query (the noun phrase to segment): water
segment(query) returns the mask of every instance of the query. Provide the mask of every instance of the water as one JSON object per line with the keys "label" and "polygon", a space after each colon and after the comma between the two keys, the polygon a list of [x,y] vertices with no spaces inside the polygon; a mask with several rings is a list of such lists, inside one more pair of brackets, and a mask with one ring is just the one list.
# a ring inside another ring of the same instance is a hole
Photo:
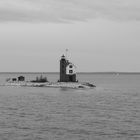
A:
{"label": "water", "polygon": [[[121,74],[123,75],[103,74],[79,74],[78,77],[79,81],[89,81],[93,83],[97,86],[95,89],[82,90],[68,89],[51,88],[21,87],[0,87],[0,140],[139,140],[140,138],[140,75],[129,75]],[[0,73],[0,83],[4,82],[6,78],[15,76],[24,75],[29,80],[33,79],[41,74],[4,74]],[[45,76],[47,76],[49,81],[57,81],[59,77],[58,74],[47,74],[46,72]]]}

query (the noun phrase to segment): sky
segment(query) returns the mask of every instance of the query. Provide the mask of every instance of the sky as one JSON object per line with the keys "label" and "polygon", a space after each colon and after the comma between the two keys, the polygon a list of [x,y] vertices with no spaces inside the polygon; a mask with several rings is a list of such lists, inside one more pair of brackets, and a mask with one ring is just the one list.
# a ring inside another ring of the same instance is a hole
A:
{"label": "sky", "polygon": [[78,72],[128,72],[140,72],[140,1],[138,0],[0,0],[0,72],[59,72],[59,61],[62,54],[65,54],[65,50],[68,49],[68,57],[77,67]]}

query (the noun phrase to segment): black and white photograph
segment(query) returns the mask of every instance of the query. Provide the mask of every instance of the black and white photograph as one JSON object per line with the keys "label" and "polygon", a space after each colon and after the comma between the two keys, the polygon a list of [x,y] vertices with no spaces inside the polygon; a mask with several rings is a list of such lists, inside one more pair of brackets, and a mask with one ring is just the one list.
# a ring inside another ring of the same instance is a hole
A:
{"label": "black and white photograph", "polygon": [[0,0],[0,140],[140,140],[140,48],[140,0]]}

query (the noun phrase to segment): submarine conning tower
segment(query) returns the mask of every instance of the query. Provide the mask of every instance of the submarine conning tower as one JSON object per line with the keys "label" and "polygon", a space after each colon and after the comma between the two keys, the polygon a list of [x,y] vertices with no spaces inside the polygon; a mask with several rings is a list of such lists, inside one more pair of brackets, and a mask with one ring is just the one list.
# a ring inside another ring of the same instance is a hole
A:
{"label": "submarine conning tower", "polygon": [[58,81],[63,82],[77,82],[76,77],[75,65],[72,63],[68,61],[70,60],[66,60],[68,59],[64,56],[66,55],[62,55],[60,62],[60,80]]}

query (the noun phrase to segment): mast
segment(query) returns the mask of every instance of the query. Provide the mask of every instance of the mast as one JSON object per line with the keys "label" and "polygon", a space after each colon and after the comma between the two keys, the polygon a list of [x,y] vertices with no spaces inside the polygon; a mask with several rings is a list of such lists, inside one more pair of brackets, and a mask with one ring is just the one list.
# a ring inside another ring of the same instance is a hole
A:
{"label": "mast", "polygon": [[66,60],[68,60],[68,48],[67,50],[66,48],[65,53]]}

